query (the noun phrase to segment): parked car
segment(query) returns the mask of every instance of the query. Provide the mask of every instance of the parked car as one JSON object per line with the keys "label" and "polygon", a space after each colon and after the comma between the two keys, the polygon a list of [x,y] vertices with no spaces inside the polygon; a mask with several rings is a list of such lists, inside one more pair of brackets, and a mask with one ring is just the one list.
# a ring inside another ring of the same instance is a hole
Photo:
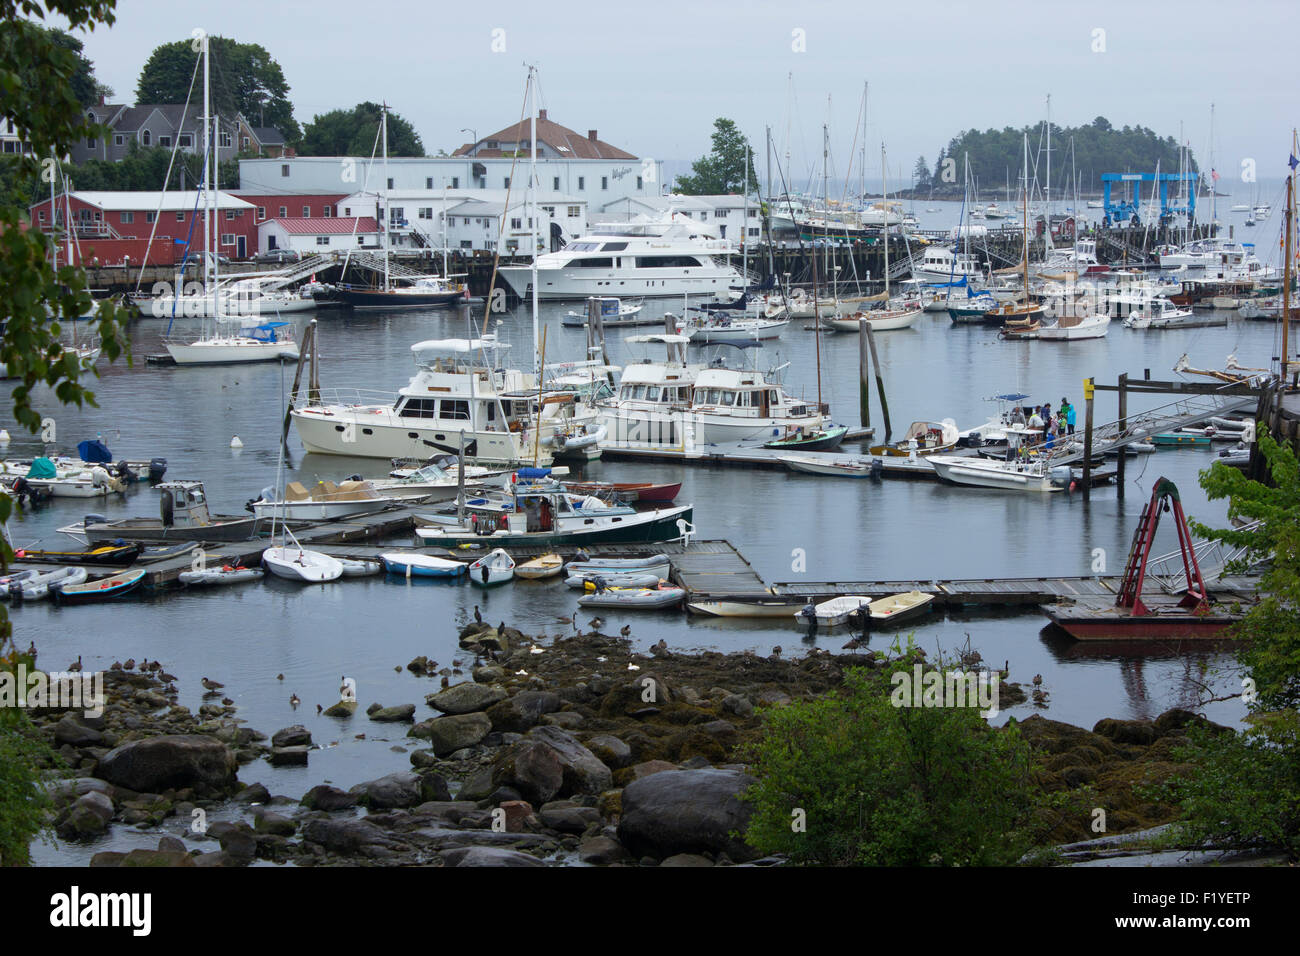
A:
{"label": "parked car", "polygon": [[281,264],[289,262],[301,261],[301,253],[295,250],[287,249],[272,249],[260,253],[255,256],[255,261]]}

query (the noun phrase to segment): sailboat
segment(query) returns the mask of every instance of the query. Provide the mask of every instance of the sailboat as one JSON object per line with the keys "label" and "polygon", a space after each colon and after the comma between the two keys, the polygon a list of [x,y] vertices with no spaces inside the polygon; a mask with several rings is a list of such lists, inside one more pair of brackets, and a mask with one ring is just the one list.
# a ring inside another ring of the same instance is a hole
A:
{"label": "sailboat", "polygon": [[1024,220],[1022,224],[1023,240],[1023,301],[1019,303],[1007,302],[985,313],[986,321],[1001,322],[1004,332],[1015,334],[1038,330],[1044,315],[1044,307],[1032,299],[1030,293],[1028,224],[1029,166],[1027,132],[1024,136],[1024,162],[1025,166],[1024,199]]}
{"label": "sailboat", "polygon": [[209,39],[206,35],[201,39],[204,65],[204,135],[205,143],[203,185],[204,213],[204,252],[205,286],[212,291],[215,328],[209,335],[205,318],[198,338],[188,342],[163,340],[167,351],[178,365],[228,364],[267,361],[298,360],[298,348],[292,337],[292,325],[283,321],[266,322],[252,327],[240,327],[233,331],[220,331],[221,325],[236,321],[225,315],[220,287],[218,258],[212,252],[213,214],[216,204],[214,191],[218,166],[218,118],[210,113],[210,66]]}
{"label": "sailboat", "polygon": [[[342,284],[336,286],[336,297],[355,309],[390,308],[423,308],[448,305],[468,298],[468,286],[436,275],[415,276],[402,279],[409,284],[399,284],[390,271],[390,233],[395,222],[387,202],[387,187],[384,192],[384,212],[379,220],[383,235],[383,253],[384,269],[382,285],[375,287],[365,287]],[[383,146],[383,172],[385,188],[388,184],[387,109],[386,103],[382,106],[381,123],[381,134]]]}

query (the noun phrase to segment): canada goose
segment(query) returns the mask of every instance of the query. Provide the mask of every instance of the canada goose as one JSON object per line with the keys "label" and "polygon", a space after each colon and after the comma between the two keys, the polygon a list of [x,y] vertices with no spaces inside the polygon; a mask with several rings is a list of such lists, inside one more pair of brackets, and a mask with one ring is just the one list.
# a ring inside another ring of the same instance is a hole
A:
{"label": "canada goose", "polygon": [[28,656],[35,657],[37,654],[37,650],[33,640],[29,645],[27,652]]}
{"label": "canada goose", "polygon": [[603,619],[598,616],[591,619],[589,623],[592,628],[598,630],[603,627],[605,623]]}
{"label": "canada goose", "polygon": [[279,682],[284,680],[284,675],[283,673],[279,673],[276,678]]}
{"label": "canada goose", "polygon": [[[301,701],[299,697],[295,693],[290,696],[289,702],[292,708],[296,709],[300,705]],[[321,710],[318,704],[318,712]]]}
{"label": "canada goose", "polygon": [[128,671],[134,670],[135,666],[135,662],[134,658],[128,658],[126,662],[123,663],[122,668]]}
{"label": "canada goose", "polygon": [[399,665],[394,667],[394,669],[396,673],[401,673],[402,669],[403,668]]}
{"label": "canada goose", "polygon": [[215,691],[223,688],[224,684],[203,677],[201,679],[201,683],[204,688],[209,691]]}
{"label": "canada goose", "polygon": [[782,645],[777,645],[772,648],[771,655],[779,657],[783,650]]}
{"label": "canada goose", "polygon": [[316,704],[317,714],[319,715],[323,712],[323,708],[322,705]]}
{"label": "canada goose", "polygon": [[441,676],[440,686],[444,689],[448,688],[450,686],[450,682],[449,677],[445,676]]}
{"label": "canada goose", "polygon": [[1043,679],[1041,674],[1037,674],[1033,677],[1032,682],[1035,687],[1039,687],[1043,683]]}
{"label": "canada goose", "polygon": [[68,670],[72,672],[80,672],[82,669],[82,660],[80,654],[75,663],[69,666]]}
{"label": "canada goose", "polygon": [[631,632],[630,625],[624,625],[620,631],[621,636],[625,638],[630,636]]}
{"label": "canada goose", "polygon": [[868,642],[856,637],[853,637],[842,646],[842,649],[855,651],[865,646]]}

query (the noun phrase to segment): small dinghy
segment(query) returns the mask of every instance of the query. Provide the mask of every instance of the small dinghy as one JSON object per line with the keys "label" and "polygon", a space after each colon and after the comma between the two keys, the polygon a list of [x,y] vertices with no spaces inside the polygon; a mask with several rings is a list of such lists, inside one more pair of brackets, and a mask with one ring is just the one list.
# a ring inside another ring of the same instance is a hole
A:
{"label": "small dinghy", "polygon": [[602,607],[632,609],[654,609],[676,606],[684,600],[686,592],[683,588],[669,586],[654,588],[608,588],[590,593],[578,598],[578,604],[582,607]]}
{"label": "small dinghy", "polygon": [[108,545],[75,552],[42,550],[20,550],[15,553],[16,559],[24,562],[69,565],[114,565],[121,566],[128,565],[135,561],[143,549],[143,545],[139,543]]}
{"label": "small dinghy", "polygon": [[563,560],[558,554],[548,553],[516,566],[515,573],[517,577],[532,580],[549,578],[559,575],[563,569]]}
{"label": "small dinghy", "polygon": [[785,437],[764,443],[762,447],[770,449],[814,451],[833,451],[840,446],[848,430],[848,426],[834,426],[829,428],[813,430],[806,433],[801,426],[795,433]]}
{"label": "small dinghy", "polygon": [[379,556],[387,573],[409,577],[454,577],[466,572],[467,565],[461,562],[418,553],[387,553]]}
{"label": "small dinghy", "polygon": [[581,559],[570,562],[565,566],[565,574],[570,577],[589,577],[634,574],[655,574],[659,577],[667,577],[670,570],[670,562],[667,555],[658,554],[642,558],[610,559]]}
{"label": "small dinghy", "polygon": [[870,599],[865,596],[842,596],[814,605],[810,603],[794,613],[795,617],[803,622],[823,627],[833,627],[847,622],[851,614],[855,614],[864,606],[869,605]]}
{"label": "small dinghy", "polygon": [[42,600],[48,596],[53,585],[71,585],[82,584],[87,580],[88,574],[86,568],[78,566],[56,568],[46,572],[30,573],[29,577],[9,584],[2,596],[16,603]]}
{"label": "small dinghy", "polygon": [[362,577],[380,574],[383,570],[383,566],[379,561],[369,560],[357,560],[340,558],[339,561],[342,566],[342,576],[347,577]]}
{"label": "small dinghy", "polygon": [[228,565],[218,568],[208,568],[186,571],[179,574],[178,579],[187,586],[215,586],[248,582],[262,579],[264,575],[263,569]]}
{"label": "small dinghy", "polygon": [[469,565],[469,578],[472,583],[481,587],[488,587],[506,583],[513,579],[516,565],[514,561],[505,550],[498,548]]}
{"label": "small dinghy", "polygon": [[140,587],[147,573],[141,569],[122,572],[107,578],[75,584],[56,584],[51,587],[50,594],[56,604],[65,605],[77,605],[118,599],[128,595]]}
{"label": "small dinghy", "polygon": [[168,545],[150,546],[144,546],[134,561],[139,564],[145,564],[154,563],[183,555],[191,552],[199,546],[199,541],[187,541]]}
{"label": "small dinghy", "polygon": [[625,573],[607,572],[599,574],[571,575],[564,581],[569,588],[584,590],[600,590],[604,588],[652,588],[657,586],[665,576],[655,572],[630,571]]}
{"label": "small dinghy", "polygon": [[934,595],[914,590],[879,599],[868,604],[871,625],[888,626],[896,625],[923,615],[928,611],[934,599]]}
{"label": "small dinghy", "polygon": [[280,578],[310,583],[318,583],[336,580],[343,575],[343,565],[339,560],[320,552],[305,549],[300,546],[280,546],[267,548],[262,555],[262,562],[267,571]]}

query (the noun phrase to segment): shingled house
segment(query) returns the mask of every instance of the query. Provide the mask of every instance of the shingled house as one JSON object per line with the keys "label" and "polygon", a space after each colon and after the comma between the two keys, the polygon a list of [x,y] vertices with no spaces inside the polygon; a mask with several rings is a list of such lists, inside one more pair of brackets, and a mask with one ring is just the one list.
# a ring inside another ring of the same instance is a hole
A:
{"label": "shingled house", "polygon": [[[92,159],[119,161],[127,155],[134,144],[141,148],[162,147],[170,149],[178,143],[180,149],[190,153],[201,153],[204,141],[202,107],[192,105],[187,109],[181,104],[151,104],[132,106],[117,104],[98,104],[88,108],[86,115],[90,121],[110,127],[106,135],[78,141],[71,149],[72,162],[79,163]],[[231,118],[219,117],[218,157],[223,160],[251,154],[275,158],[293,154],[277,129],[253,126],[240,113]]]}

